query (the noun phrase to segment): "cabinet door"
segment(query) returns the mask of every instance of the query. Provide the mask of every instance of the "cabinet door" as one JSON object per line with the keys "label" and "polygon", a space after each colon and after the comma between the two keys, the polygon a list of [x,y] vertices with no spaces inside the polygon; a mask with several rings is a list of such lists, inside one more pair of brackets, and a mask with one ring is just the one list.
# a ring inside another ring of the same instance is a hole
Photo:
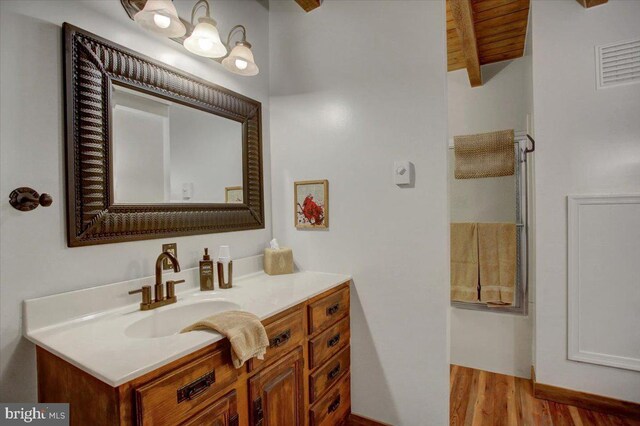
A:
{"label": "cabinet door", "polygon": [[297,426],[303,424],[303,384],[302,379],[303,367],[302,348],[297,348],[277,363],[265,369],[254,376],[249,380],[250,406],[250,424],[254,426]]}
{"label": "cabinet door", "polygon": [[238,426],[238,421],[236,392],[232,391],[192,418],[183,424],[182,426]]}

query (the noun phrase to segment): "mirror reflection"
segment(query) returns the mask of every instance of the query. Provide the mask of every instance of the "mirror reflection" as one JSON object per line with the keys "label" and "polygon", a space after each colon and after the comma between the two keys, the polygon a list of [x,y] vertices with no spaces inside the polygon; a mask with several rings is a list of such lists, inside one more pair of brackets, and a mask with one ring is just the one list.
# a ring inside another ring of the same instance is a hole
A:
{"label": "mirror reflection", "polygon": [[242,159],[242,125],[238,122],[158,97],[120,86],[114,85],[112,103],[113,107],[112,140],[114,202],[118,204],[209,203],[242,203],[243,164]]}

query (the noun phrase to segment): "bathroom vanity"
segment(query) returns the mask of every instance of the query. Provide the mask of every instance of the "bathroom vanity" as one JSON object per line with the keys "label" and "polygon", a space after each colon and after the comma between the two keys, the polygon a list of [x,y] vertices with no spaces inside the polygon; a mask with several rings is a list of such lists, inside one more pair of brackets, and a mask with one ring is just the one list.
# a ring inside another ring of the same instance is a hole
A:
{"label": "bathroom vanity", "polygon": [[[157,259],[153,302],[151,298],[151,277],[24,301],[24,335],[36,345],[39,402],[70,402],[71,425],[330,425],[338,425],[350,414],[350,375],[349,276],[309,272],[270,276],[263,272],[263,256],[234,260],[234,288],[200,292],[197,268],[180,272],[178,260],[165,253]],[[69,247],[265,228],[264,207],[261,106],[259,102],[160,62],[69,24],[64,24],[67,143],[67,230]],[[180,330],[214,313],[237,309],[258,315],[267,330],[270,345],[263,360],[252,359],[239,369],[233,367],[228,340],[214,331],[197,331],[181,334]],[[161,265],[162,256],[169,258],[176,274],[170,274],[164,298]]]}
{"label": "bathroom vanity", "polygon": [[[144,312],[130,305],[72,319],[74,312],[67,312],[68,318],[52,326],[37,328],[44,323],[45,311],[71,305],[73,299],[102,298],[101,292],[115,292],[117,287],[133,287],[135,281],[25,301],[26,336],[37,345],[38,397],[40,402],[69,402],[72,425],[264,425],[340,425],[350,413],[350,373],[349,276],[308,272],[298,272],[290,275],[272,276],[258,273],[239,279],[233,289],[201,292],[191,286],[180,293],[176,304]],[[228,340],[212,330],[179,334],[180,329],[197,319],[213,313],[217,310],[240,309],[258,314],[266,328],[270,343],[264,360],[252,359],[239,369],[233,368]]]}

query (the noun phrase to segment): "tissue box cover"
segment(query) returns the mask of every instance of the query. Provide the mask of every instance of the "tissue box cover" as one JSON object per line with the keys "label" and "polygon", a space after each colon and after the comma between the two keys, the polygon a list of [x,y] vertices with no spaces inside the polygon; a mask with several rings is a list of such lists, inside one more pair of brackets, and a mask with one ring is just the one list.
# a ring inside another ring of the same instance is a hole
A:
{"label": "tissue box cover", "polygon": [[293,254],[291,248],[282,247],[278,249],[266,248],[264,254],[264,272],[270,275],[276,275],[293,273]]}

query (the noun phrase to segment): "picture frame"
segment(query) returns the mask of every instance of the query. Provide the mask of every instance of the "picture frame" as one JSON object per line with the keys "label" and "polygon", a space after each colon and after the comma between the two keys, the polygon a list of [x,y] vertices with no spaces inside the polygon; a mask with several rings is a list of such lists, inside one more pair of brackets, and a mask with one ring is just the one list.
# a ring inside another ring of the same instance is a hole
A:
{"label": "picture frame", "polygon": [[243,186],[234,186],[232,187],[225,187],[225,203],[236,203],[243,204]]}
{"label": "picture frame", "polygon": [[328,180],[310,180],[306,181],[298,181],[294,182],[294,224],[297,229],[326,229],[329,225],[329,195]]}

